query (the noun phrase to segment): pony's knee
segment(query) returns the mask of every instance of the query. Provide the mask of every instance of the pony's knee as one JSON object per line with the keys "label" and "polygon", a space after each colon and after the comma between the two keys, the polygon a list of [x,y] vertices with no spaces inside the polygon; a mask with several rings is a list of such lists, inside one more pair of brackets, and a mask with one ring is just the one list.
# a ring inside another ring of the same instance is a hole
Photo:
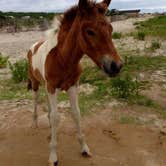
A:
{"label": "pony's knee", "polygon": [[56,127],[58,126],[56,125],[58,125],[60,120],[60,116],[58,112],[52,111],[51,111],[49,115],[49,117],[51,124],[52,125]]}

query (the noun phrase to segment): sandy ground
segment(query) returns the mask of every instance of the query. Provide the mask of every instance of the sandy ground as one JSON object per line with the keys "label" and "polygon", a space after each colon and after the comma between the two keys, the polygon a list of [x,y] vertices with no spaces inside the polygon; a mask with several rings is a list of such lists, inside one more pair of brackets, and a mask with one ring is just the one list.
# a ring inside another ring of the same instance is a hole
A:
{"label": "sandy ground", "polygon": [[[79,152],[80,148],[76,138],[76,131],[69,113],[63,110],[60,110],[61,114],[61,121],[59,129],[59,136],[58,151],[60,166],[100,166],[98,165],[107,166],[146,166],[165,166],[166,160],[165,156],[166,150],[166,134],[155,129],[147,128],[142,126],[128,125],[120,124],[112,120],[111,111],[110,109],[106,109],[85,118],[82,120],[87,141],[93,153],[93,158],[82,158]],[[31,129],[31,118],[32,114],[29,108],[23,107],[25,108],[14,110],[1,110],[0,127],[0,166],[9,166],[12,162],[12,166],[46,166],[48,158],[49,150],[48,146],[49,144],[50,129],[48,124],[48,120],[44,112],[40,111],[39,122],[39,129]]]}
{"label": "sandy ground", "polygon": [[1,33],[0,36],[0,51],[2,54],[3,55],[10,56],[10,60],[20,59],[21,58],[25,58],[28,50],[31,46],[33,44],[43,38],[44,34],[44,32],[36,31],[32,31],[28,32],[12,33]]}
{"label": "sandy ground", "polygon": [[[7,55],[11,57],[11,59],[20,58],[25,58],[26,56],[27,51],[31,46],[33,44],[37,41],[41,40],[44,37],[45,33],[46,32],[34,31],[27,31],[29,32],[11,33],[0,33],[0,51],[3,55]],[[133,18],[126,20],[114,22],[112,23],[114,31],[118,32],[122,32],[126,33],[131,31],[134,30],[135,27],[134,27],[133,23],[138,21],[142,21],[150,18],[152,16],[147,16],[145,17]]]}
{"label": "sandy ground", "polygon": [[[80,156],[79,149],[79,145],[76,138],[76,131],[68,111],[63,108],[60,109],[61,119],[59,130],[59,134],[58,151],[60,166],[137,166],[166,166],[166,132],[161,131],[159,127],[130,124],[121,124],[114,120],[112,113],[113,108],[111,107],[103,110],[96,110],[96,113],[88,116],[85,116],[82,121],[87,141],[93,154],[93,157],[88,159]],[[12,103],[7,101],[0,101],[0,166],[46,166],[48,163],[50,129],[48,123],[47,115],[40,106],[39,111],[39,129],[31,129],[32,113],[32,103],[25,100],[24,102],[14,101]],[[25,58],[27,51],[32,44],[40,39],[44,36],[44,32],[20,32],[22,33],[10,34],[0,34],[0,52],[5,55],[9,55],[11,62],[21,58]],[[113,23],[113,26],[116,31],[131,31],[134,29],[133,22],[136,20],[128,19],[130,20]],[[165,121],[161,127],[166,128]]]}
{"label": "sandy ground", "polygon": [[114,31],[118,32],[127,33],[133,31],[135,28],[134,23],[144,21],[149,19],[153,17],[152,15],[143,15],[145,16],[141,16],[136,18],[130,18],[126,20],[117,21],[112,23],[113,29]]}

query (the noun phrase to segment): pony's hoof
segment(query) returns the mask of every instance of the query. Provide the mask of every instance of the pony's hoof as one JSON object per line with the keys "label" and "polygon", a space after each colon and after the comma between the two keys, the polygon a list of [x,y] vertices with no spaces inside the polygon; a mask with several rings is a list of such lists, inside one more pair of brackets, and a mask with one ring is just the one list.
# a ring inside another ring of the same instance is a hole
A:
{"label": "pony's hoof", "polygon": [[81,153],[83,157],[92,157],[92,155],[87,144],[83,144],[85,145],[82,147]]}
{"label": "pony's hoof", "polygon": [[58,161],[57,161],[53,163],[49,163],[49,166],[58,166]]}
{"label": "pony's hoof", "polygon": [[58,166],[58,162],[54,162],[54,166]]}
{"label": "pony's hoof", "polygon": [[92,154],[90,152],[84,151],[81,153],[83,157],[87,158],[92,157]]}

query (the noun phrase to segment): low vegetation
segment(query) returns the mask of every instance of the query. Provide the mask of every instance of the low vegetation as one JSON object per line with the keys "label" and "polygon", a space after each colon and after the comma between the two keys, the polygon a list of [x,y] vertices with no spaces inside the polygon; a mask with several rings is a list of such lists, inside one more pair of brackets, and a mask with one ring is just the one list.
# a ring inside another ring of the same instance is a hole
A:
{"label": "low vegetation", "polygon": [[138,29],[140,30],[138,31],[142,31],[146,34],[144,35],[158,37],[162,38],[166,38],[166,29],[165,31],[166,27],[165,29],[166,25],[166,15],[162,15],[162,16],[155,17],[150,19],[149,20],[138,23],[137,28]]}
{"label": "low vegetation", "polygon": [[158,49],[162,46],[161,45],[158,41],[153,41],[151,44],[151,49],[154,50]]}
{"label": "low vegetation", "polygon": [[41,12],[37,13],[29,12],[31,13],[17,12],[0,12],[0,28],[5,27],[13,27],[13,30],[16,32],[24,29],[31,30],[33,28],[37,27],[43,30],[47,29],[53,19],[55,15],[55,13],[43,13]]}
{"label": "low vegetation", "polygon": [[123,124],[141,124],[141,122],[139,118],[131,116],[124,115],[120,117],[119,122]]}
{"label": "low vegetation", "polygon": [[[156,109],[158,113],[163,115],[165,118],[166,112],[164,112],[161,106],[155,101],[142,94],[142,90],[147,88],[146,84],[150,85],[149,82],[144,82],[140,81],[137,77],[139,73],[144,71],[149,72],[153,71],[154,69],[161,70],[166,70],[166,57],[161,56],[155,57],[151,57],[151,58],[143,56],[124,56],[125,64],[123,69],[120,75],[114,78],[109,78],[100,70],[95,66],[87,66],[85,67],[80,80],[80,84],[88,83],[96,87],[92,93],[88,95],[81,93],[79,98],[80,102],[80,106],[83,113],[87,113],[95,107],[102,107],[106,103],[115,98],[122,102],[126,102],[129,104],[134,104],[152,108]],[[0,86],[0,100],[7,99],[32,99],[32,93],[27,91],[26,87],[27,73],[27,69],[28,65],[26,60],[22,60],[10,65],[12,76],[12,80],[1,81]],[[68,98],[66,94],[62,92],[59,97],[59,101],[66,101]],[[40,101],[45,101],[45,92],[44,87],[41,87],[41,94]]]}
{"label": "low vegetation", "polygon": [[118,98],[120,98],[127,99],[131,97],[137,96],[139,95],[141,86],[140,83],[137,79],[136,77],[135,81],[128,73],[122,77],[118,77],[114,79],[112,79],[111,84],[111,89],[112,95]]}
{"label": "low vegetation", "polygon": [[166,62],[166,57],[164,56],[148,57],[150,56],[129,56],[125,55],[124,60],[125,58],[125,64],[127,64],[123,70],[127,71],[131,73],[140,72],[146,71],[146,73],[149,69],[149,71],[156,70],[164,70],[166,69],[166,65],[165,60]]}
{"label": "low vegetation", "polygon": [[[125,103],[131,105],[136,105],[145,108],[145,107],[155,111],[161,115],[165,118],[166,116],[166,110],[156,101],[142,93],[143,91],[152,86],[153,80],[144,79],[140,79],[140,73],[151,75],[157,70],[165,72],[166,70],[166,56],[156,56],[152,57],[139,55],[139,52],[135,53],[130,51],[130,53],[125,50],[121,50],[121,54],[124,60],[124,66],[121,72],[117,77],[113,78],[108,77],[100,70],[94,65],[90,65],[84,66],[84,69],[80,79],[80,84],[84,84],[87,83],[95,87],[93,92],[88,95],[83,94],[85,93],[80,93],[79,99],[82,113],[86,113],[91,111],[95,107],[103,107],[107,103],[115,99],[122,103]],[[27,75],[27,71],[28,65],[26,60],[21,60],[13,64],[9,63],[10,68],[12,76],[12,79],[0,81],[0,100],[17,99],[32,99],[32,93],[27,91],[26,86]],[[135,34],[139,40],[145,40],[145,36],[151,35],[155,36],[155,33],[151,33],[154,27],[156,27],[155,22],[151,21],[142,22],[137,24],[139,27],[139,31]],[[139,123],[139,120],[131,117],[125,117],[125,116],[120,119],[120,123]],[[155,39],[151,44],[151,50],[155,50],[161,47],[161,44]],[[166,24],[163,21],[163,17],[152,18],[158,22],[161,22],[161,27],[157,28],[157,31],[163,30],[162,26]],[[68,99],[67,94],[63,92],[58,97],[59,101],[65,101]],[[42,85],[40,93],[40,101],[45,101],[45,91]],[[115,32],[112,34],[114,39],[120,39],[123,34]],[[147,28],[148,26],[152,28]]]}
{"label": "low vegetation", "polygon": [[138,31],[136,35],[136,38],[139,40],[145,40],[145,33],[142,31]]}
{"label": "low vegetation", "polygon": [[16,83],[23,82],[23,81],[27,81],[28,75],[28,65],[27,60],[23,59],[24,60],[20,60],[13,64],[12,65],[9,61],[9,65],[11,72],[13,81]]}
{"label": "low vegetation", "polygon": [[112,34],[112,38],[115,39],[120,39],[122,37],[122,33],[118,32],[113,32]]}
{"label": "low vegetation", "polygon": [[9,57],[7,56],[2,56],[1,52],[0,54],[0,70],[2,68],[6,68]]}

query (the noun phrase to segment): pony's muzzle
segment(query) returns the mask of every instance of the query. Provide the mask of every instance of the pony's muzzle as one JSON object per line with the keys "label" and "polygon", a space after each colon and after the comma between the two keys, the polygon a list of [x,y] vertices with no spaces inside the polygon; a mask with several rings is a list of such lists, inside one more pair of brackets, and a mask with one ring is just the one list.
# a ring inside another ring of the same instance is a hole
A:
{"label": "pony's muzzle", "polygon": [[120,62],[118,63],[113,60],[103,59],[102,64],[104,72],[110,76],[111,77],[113,77],[117,75],[120,71],[123,65],[122,62]]}

